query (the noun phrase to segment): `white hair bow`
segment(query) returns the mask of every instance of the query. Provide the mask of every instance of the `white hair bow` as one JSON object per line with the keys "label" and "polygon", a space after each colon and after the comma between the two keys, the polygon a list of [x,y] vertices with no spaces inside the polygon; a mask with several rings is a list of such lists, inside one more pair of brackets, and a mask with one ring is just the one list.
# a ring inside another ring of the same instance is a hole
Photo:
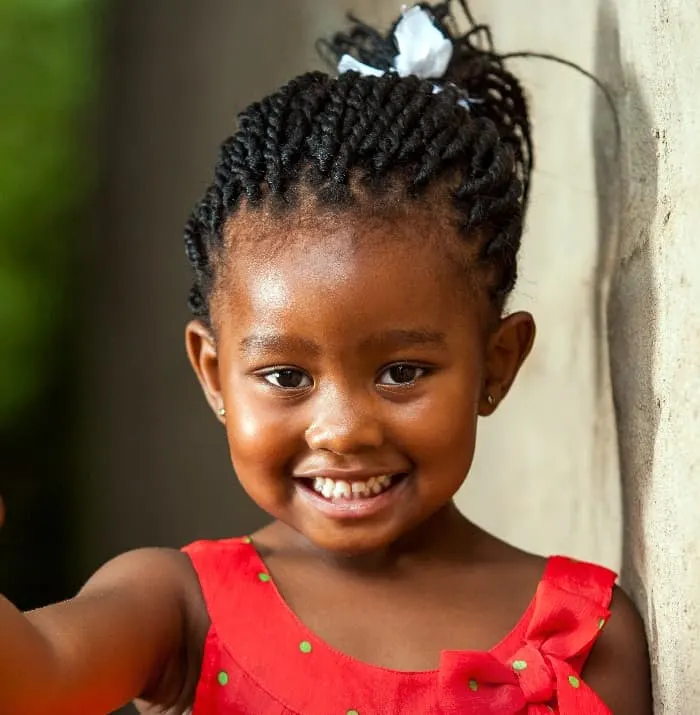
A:
{"label": "white hair bow", "polygon": [[[393,61],[393,68],[389,70],[403,77],[415,75],[422,79],[435,79],[442,78],[446,72],[453,53],[453,44],[449,38],[445,37],[435,25],[429,14],[418,5],[404,11],[394,33],[399,50]],[[355,71],[366,76],[383,76],[385,71],[363,63],[350,55],[346,54],[341,57],[338,66],[339,74],[349,71]],[[470,110],[471,99],[461,99],[457,103]],[[434,85],[434,93],[440,93],[444,88],[439,85]]]}

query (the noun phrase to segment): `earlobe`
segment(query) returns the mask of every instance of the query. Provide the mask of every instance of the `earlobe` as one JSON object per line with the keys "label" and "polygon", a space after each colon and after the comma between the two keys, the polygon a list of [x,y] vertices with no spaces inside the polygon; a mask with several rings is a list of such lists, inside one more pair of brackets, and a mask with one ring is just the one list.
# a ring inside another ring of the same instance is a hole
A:
{"label": "earlobe", "polygon": [[224,420],[225,414],[221,390],[218,357],[214,338],[210,330],[199,320],[192,320],[186,325],[185,338],[186,350],[191,365],[199,381],[207,401],[220,420]]}
{"label": "earlobe", "polygon": [[536,331],[533,316],[525,312],[517,312],[501,320],[488,339],[484,372],[484,387],[478,413],[483,417],[492,414],[508,393],[522,365],[532,349]]}

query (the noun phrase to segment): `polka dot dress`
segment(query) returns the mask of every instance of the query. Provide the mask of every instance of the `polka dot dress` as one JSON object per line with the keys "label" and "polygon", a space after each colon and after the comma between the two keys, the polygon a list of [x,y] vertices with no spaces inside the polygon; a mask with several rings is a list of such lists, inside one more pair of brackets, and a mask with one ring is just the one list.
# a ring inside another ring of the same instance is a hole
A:
{"label": "polka dot dress", "polygon": [[606,569],[560,557],[551,557],[532,602],[514,630],[489,652],[443,651],[438,670],[409,673],[368,665],[333,649],[302,624],[284,602],[249,537],[239,539],[197,542],[185,548],[199,577],[212,624],[208,633],[192,715],[392,715],[402,713],[445,715],[544,715],[551,712],[563,715],[610,715],[610,711],[580,677],[587,655],[607,622],[615,575]]}

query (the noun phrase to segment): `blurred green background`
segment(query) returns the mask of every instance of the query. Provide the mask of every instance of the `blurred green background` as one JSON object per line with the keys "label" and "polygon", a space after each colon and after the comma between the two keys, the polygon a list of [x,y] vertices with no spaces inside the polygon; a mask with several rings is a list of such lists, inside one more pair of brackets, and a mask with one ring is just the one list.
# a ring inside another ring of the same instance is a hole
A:
{"label": "blurred green background", "polygon": [[6,524],[0,531],[0,591],[24,610],[70,596],[101,564],[118,553],[142,546],[180,546],[194,539],[248,533],[265,518],[242,491],[231,469],[224,433],[206,405],[186,359],[183,340],[190,272],[183,255],[182,229],[193,204],[208,183],[220,141],[233,131],[237,111],[316,62],[313,42],[323,27],[341,24],[344,4],[321,12],[317,4],[262,0],[255,4],[217,0],[178,4],[169,0],[0,0],[0,492],[7,506]]}
{"label": "blurred green background", "polygon": [[70,597],[99,565],[118,553],[141,546],[179,546],[196,539],[249,533],[265,519],[240,488],[231,468],[224,432],[207,406],[186,359],[183,341],[189,275],[182,244],[182,229],[193,204],[208,183],[220,141],[232,132],[237,111],[314,63],[318,22],[336,27],[343,15],[340,6],[324,19],[318,5],[265,0],[253,4],[220,0],[173,4],[172,0],[0,0],[0,491],[6,506],[6,523],[0,531],[0,592],[25,610]]}
{"label": "blurred green background", "polygon": [[0,548],[11,541],[13,549],[2,548],[0,562],[0,588],[25,608],[64,594],[71,578],[65,566],[71,526],[70,491],[75,471],[80,468],[74,448],[80,368],[81,268],[95,175],[94,124],[91,114],[97,86],[96,5],[95,0],[0,0],[0,490],[9,508]]}

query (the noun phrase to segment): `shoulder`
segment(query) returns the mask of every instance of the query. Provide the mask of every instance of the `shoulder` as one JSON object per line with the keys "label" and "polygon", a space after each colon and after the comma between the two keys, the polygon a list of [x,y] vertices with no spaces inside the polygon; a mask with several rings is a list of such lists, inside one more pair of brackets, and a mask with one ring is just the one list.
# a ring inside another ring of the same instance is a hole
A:
{"label": "shoulder", "polygon": [[90,578],[77,597],[86,597],[96,595],[105,595],[111,592],[118,591],[121,597],[133,591],[135,598],[151,600],[155,598],[165,598],[168,603],[185,604],[196,591],[197,579],[189,558],[183,553],[173,549],[157,548],[143,548],[124,553],[111,559]]}
{"label": "shoulder", "polygon": [[209,626],[209,619],[196,572],[190,559],[186,553],[174,549],[158,548],[145,548],[124,553],[107,562],[85,585],[77,598],[109,600],[111,595],[132,612],[149,615],[147,621],[152,624],[160,623],[162,629],[170,631],[174,635],[166,640],[171,644],[162,660],[158,671],[145,687],[140,707],[147,708],[146,700],[160,712],[192,702],[198,676],[203,646]]}
{"label": "shoulder", "polygon": [[613,596],[610,619],[592,651],[583,674],[585,680],[607,705],[615,715],[651,715],[651,681],[648,650],[643,622],[634,604],[621,588],[616,587]]}
{"label": "shoulder", "polygon": [[192,624],[206,626],[207,614],[196,571],[188,555],[181,551],[165,548],[143,548],[121,554],[106,563],[89,579],[76,598],[90,600],[98,599],[108,601],[113,597],[123,606],[147,614],[152,613],[157,622],[169,623],[185,636]]}
{"label": "shoulder", "polygon": [[651,680],[648,649],[644,624],[633,602],[621,588],[613,585],[617,576],[611,571],[598,565],[564,557],[552,557],[544,559],[527,554],[518,558],[519,568],[525,581],[533,581],[539,572],[542,580],[552,581],[566,590],[589,597],[607,607],[612,592],[609,608],[611,615],[606,625],[591,651],[583,671],[583,678],[615,715],[652,715]]}
{"label": "shoulder", "polygon": [[156,594],[160,597],[167,597],[168,602],[175,601],[186,608],[204,606],[203,581],[213,572],[222,572],[222,560],[226,560],[227,571],[235,558],[242,560],[242,539],[195,541],[180,550],[165,548],[143,548],[124,553],[110,560],[93,575],[80,593],[85,594],[114,590],[117,586],[121,592],[135,590],[147,598],[152,598],[151,594]]}

